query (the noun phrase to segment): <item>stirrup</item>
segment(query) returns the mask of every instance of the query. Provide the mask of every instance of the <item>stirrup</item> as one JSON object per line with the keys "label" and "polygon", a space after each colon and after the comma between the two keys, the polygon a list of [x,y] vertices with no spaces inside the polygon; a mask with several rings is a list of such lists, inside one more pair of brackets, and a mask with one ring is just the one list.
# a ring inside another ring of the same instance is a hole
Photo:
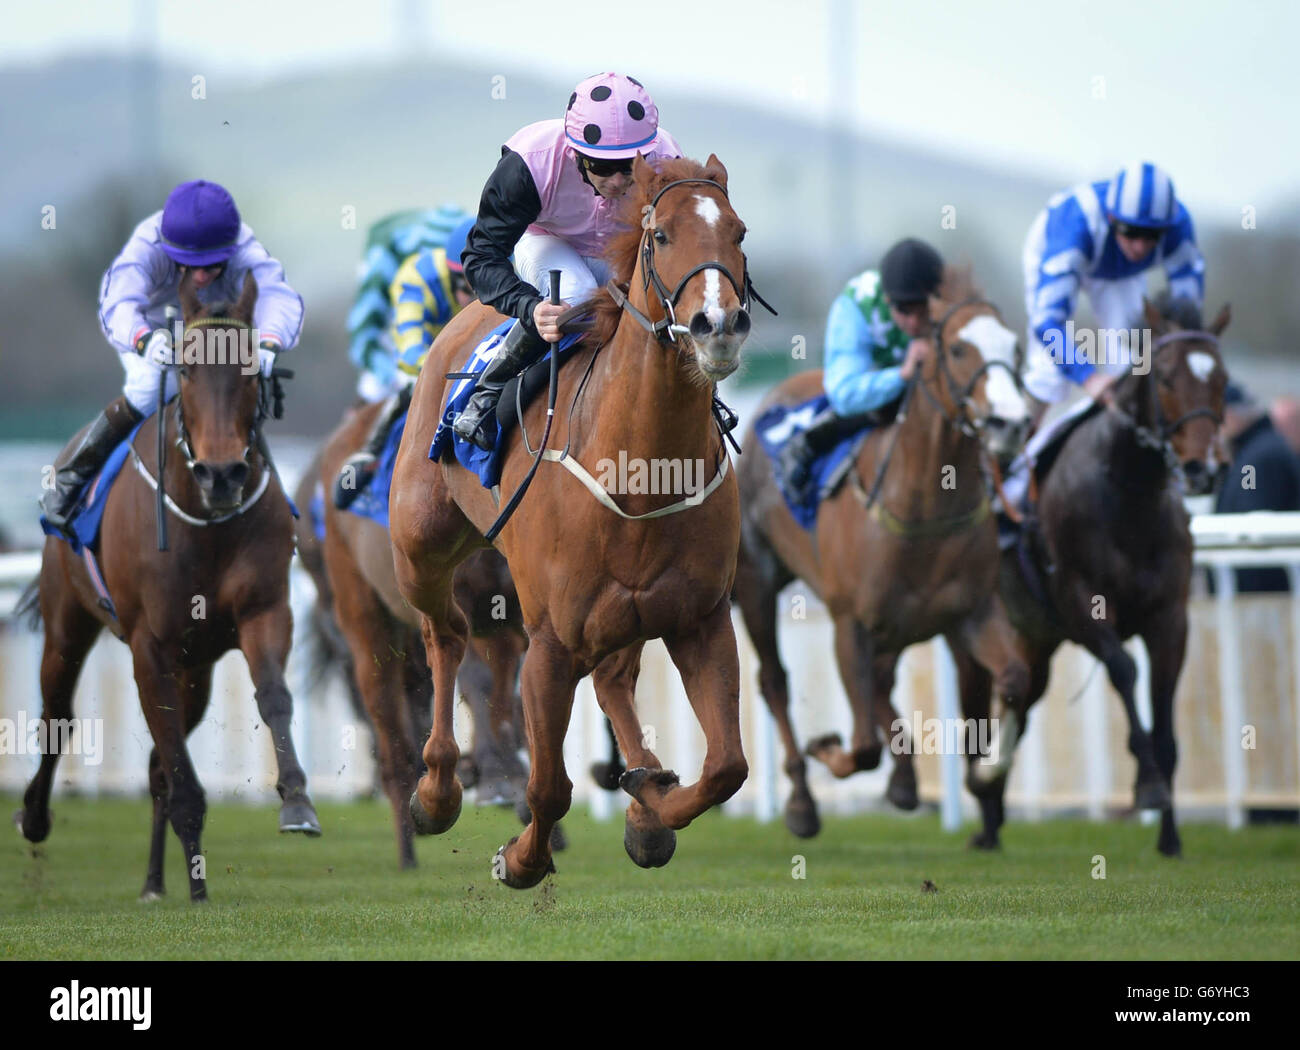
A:
{"label": "stirrup", "polygon": [[[344,463],[335,479],[333,494],[333,501],[336,509],[347,510],[365,487],[367,487],[377,471],[378,457],[364,450],[352,454]],[[343,484],[349,476],[353,482],[351,486]]]}

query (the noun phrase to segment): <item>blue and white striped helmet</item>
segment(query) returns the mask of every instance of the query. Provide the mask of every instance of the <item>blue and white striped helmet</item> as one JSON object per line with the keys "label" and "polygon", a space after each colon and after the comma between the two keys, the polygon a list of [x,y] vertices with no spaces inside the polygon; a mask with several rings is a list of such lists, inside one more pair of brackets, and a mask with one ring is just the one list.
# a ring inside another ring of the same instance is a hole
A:
{"label": "blue and white striped helmet", "polygon": [[1166,173],[1151,163],[1144,162],[1129,165],[1120,171],[1111,181],[1106,198],[1106,210],[1111,219],[1135,226],[1160,229],[1170,226],[1176,216],[1177,204],[1173,183]]}

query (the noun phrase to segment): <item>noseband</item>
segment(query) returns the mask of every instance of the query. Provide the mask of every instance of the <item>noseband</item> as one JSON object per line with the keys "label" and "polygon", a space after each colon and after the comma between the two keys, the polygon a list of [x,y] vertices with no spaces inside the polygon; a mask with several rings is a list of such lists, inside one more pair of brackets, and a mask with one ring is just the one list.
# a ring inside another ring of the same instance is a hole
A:
{"label": "noseband", "polygon": [[669,182],[658,191],[650,203],[643,208],[643,231],[640,247],[640,255],[643,289],[647,296],[652,282],[665,316],[656,323],[630,303],[626,294],[612,278],[606,285],[606,289],[617,304],[635,318],[639,324],[661,342],[675,343],[678,334],[689,335],[689,328],[676,323],[675,308],[686,285],[697,274],[712,269],[725,276],[741,302],[741,309],[748,311],[752,301],[757,301],[776,317],[777,312],[758,294],[749,276],[746,256],[741,252],[745,267],[739,282],[725,265],[716,260],[709,260],[690,269],[671,291],[658,273],[654,259],[655,207],[668,190],[684,185],[703,184],[719,190],[727,198],[726,187],[710,179],[688,178]]}

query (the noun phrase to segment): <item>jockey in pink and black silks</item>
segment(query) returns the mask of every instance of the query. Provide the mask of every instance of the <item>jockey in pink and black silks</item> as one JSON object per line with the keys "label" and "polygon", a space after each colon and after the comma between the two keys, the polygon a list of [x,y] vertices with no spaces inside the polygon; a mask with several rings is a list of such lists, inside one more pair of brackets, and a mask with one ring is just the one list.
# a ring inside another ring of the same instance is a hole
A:
{"label": "jockey in pink and black silks", "polygon": [[165,367],[173,362],[172,336],[166,317],[167,307],[179,307],[179,284],[188,271],[199,298],[206,302],[237,301],[246,274],[252,273],[258,287],[254,318],[261,371],[269,375],[277,353],[296,345],[304,315],[302,298],[288,285],[281,264],[267,253],[241,218],[231,195],[216,183],[200,180],[179,184],[168,197],[163,209],[142,221],[103,276],[98,313],[105,337],[118,353],[125,372],[124,391],[94,421],[66,463],[59,468],[42,508],[49,524],[65,530],[84,486],[93,479],[113,449],[156,407],[160,385],[166,382],[168,394],[176,390],[176,378]]}
{"label": "jockey in pink and black silks", "polygon": [[[658,109],[640,82],[621,74],[601,73],[582,81],[571,95],[565,117],[531,123],[509,138],[481,196],[478,215],[463,252],[465,274],[481,301],[517,321],[477,383],[475,394],[453,425],[456,434],[485,448],[490,442],[481,430],[506,382],[542,355],[548,343],[559,342],[557,319],[566,308],[591,296],[610,276],[603,256],[609,240],[620,229],[616,216],[619,200],[631,184],[632,160],[639,154],[649,161],[681,156],[676,141],[658,123]],[[565,305],[550,304],[549,270],[561,270],[559,296]]]}

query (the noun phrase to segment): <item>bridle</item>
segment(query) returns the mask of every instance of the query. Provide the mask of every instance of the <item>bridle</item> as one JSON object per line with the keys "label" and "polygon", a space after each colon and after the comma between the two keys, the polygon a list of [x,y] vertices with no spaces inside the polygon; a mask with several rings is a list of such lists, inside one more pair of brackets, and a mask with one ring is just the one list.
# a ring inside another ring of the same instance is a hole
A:
{"label": "bridle", "polygon": [[605,288],[620,308],[627,312],[659,342],[675,344],[677,335],[689,335],[689,329],[676,321],[675,308],[686,285],[693,277],[707,270],[716,270],[724,276],[735,291],[743,310],[748,311],[752,301],[757,301],[776,317],[777,313],[757,292],[749,275],[746,257],[742,250],[743,270],[740,282],[721,261],[711,260],[699,264],[688,271],[671,291],[661,277],[655,265],[654,234],[658,231],[655,222],[655,207],[667,191],[682,185],[703,184],[717,189],[727,198],[726,188],[714,180],[703,178],[686,178],[672,181],[661,187],[649,204],[643,207],[643,231],[639,248],[643,290],[648,295],[652,283],[665,316],[656,323],[629,302],[627,294],[612,278]]}
{"label": "bridle", "polygon": [[[1206,406],[1190,410],[1172,421],[1164,420],[1159,398],[1152,389],[1150,398],[1156,423],[1155,429],[1139,422],[1123,408],[1113,404],[1108,408],[1122,423],[1133,430],[1135,439],[1140,446],[1161,453],[1171,474],[1181,470],[1181,464],[1171,440],[1180,429],[1195,418],[1209,418],[1217,425],[1222,424],[1222,414]],[[1213,348],[1218,358],[1219,339],[1214,333],[1202,330],[1178,329],[1158,337],[1152,347],[1152,369],[1161,352],[1176,343],[1187,341],[1208,342]],[[1163,385],[1170,385],[1169,379],[1157,374],[1155,379]]]}

